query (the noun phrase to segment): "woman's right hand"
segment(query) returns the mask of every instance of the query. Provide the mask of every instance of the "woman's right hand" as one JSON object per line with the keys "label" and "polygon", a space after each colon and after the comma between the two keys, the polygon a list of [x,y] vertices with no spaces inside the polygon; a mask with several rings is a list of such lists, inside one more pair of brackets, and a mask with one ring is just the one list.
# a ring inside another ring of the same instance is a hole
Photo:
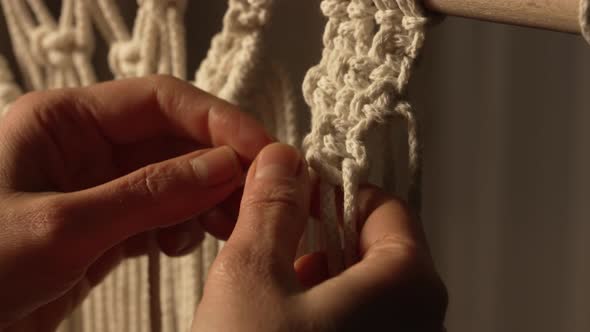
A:
{"label": "woman's right hand", "polygon": [[306,166],[297,150],[281,144],[274,144],[264,148],[253,164],[248,174],[236,227],[210,270],[203,298],[197,310],[192,331],[302,331],[404,331],[441,332],[447,304],[446,290],[434,267],[421,227],[400,201],[387,196],[377,189],[368,187],[360,191],[360,261],[337,276],[328,277],[325,255],[317,253],[302,257],[294,264],[296,250],[308,216],[310,193],[310,181]]}

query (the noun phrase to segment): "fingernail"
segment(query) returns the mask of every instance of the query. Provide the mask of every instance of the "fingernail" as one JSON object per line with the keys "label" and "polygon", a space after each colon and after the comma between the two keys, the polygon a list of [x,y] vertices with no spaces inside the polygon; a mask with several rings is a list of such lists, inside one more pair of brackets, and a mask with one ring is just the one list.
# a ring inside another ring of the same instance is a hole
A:
{"label": "fingernail", "polygon": [[293,179],[298,175],[301,164],[301,160],[300,153],[294,148],[288,145],[279,143],[275,143],[270,145],[263,149],[257,161],[256,168],[255,179]]}
{"label": "fingernail", "polygon": [[191,164],[200,178],[206,186],[213,186],[225,183],[241,174],[242,172],[238,158],[235,152],[231,148],[223,146],[212,150],[191,160]]}

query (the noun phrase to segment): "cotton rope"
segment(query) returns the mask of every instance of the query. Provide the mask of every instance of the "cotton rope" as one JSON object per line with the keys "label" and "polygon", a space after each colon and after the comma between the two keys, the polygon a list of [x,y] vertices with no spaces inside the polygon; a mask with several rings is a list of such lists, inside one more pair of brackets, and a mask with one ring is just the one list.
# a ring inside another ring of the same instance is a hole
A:
{"label": "cotton rope", "polygon": [[[392,117],[402,117],[407,124],[411,185],[409,197],[414,206],[419,207],[420,152],[416,117],[405,97],[406,89],[413,63],[423,43],[426,19],[414,0],[322,0],[320,8],[328,19],[323,38],[324,48],[320,63],[308,71],[303,86],[303,93],[312,113],[312,129],[304,139],[298,125],[299,113],[291,80],[279,64],[269,57],[266,47],[271,21],[275,8],[273,0],[229,0],[221,31],[213,37],[209,51],[194,76],[194,85],[236,104],[260,119],[281,140],[303,148],[310,167],[320,176],[321,218],[309,221],[301,247],[301,253],[322,250],[328,253],[330,270],[335,274],[355,261],[357,252],[356,203],[359,185],[367,181],[371,160],[377,160],[377,165],[385,165],[385,156],[370,155],[367,145],[377,126],[385,127]],[[42,0],[0,0],[23,83],[27,91],[90,85],[97,80],[91,61],[95,43],[94,27],[109,47],[108,64],[116,79],[160,73],[187,79],[184,18],[187,0],[137,0],[138,10],[132,27],[128,27],[114,0],[63,0],[60,15],[56,20]],[[61,326],[61,331],[169,331],[188,330],[210,266],[223,244],[208,235],[200,250],[186,257],[171,259],[159,253],[154,242],[148,256],[126,261],[96,288],[70,320]],[[0,113],[9,110],[10,104],[22,94],[4,58],[0,54]],[[343,204],[336,204],[340,190],[343,194]],[[386,143],[380,152],[392,146]],[[343,216],[343,223],[338,222],[338,216]]]}
{"label": "cotton rope", "polygon": [[[321,62],[307,73],[303,86],[304,96],[312,111],[312,129],[303,142],[309,163],[322,177],[321,191],[323,198],[322,217],[328,225],[328,242],[332,272],[336,274],[343,266],[352,264],[357,257],[357,223],[356,198],[359,184],[367,181],[369,162],[365,144],[370,129],[378,124],[386,122],[388,117],[397,114],[407,119],[409,135],[410,167],[416,179],[418,175],[420,160],[415,117],[409,104],[403,99],[412,64],[423,42],[426,19],[413,1],[397,0],[323,0],[320,6],[328,21],[324,34],[324,49]],[[335,205],[335,187],[342,187],[344,195],[343,226],[340,230]],[[339,250],[344,248],[344,257],[339,257]]]}

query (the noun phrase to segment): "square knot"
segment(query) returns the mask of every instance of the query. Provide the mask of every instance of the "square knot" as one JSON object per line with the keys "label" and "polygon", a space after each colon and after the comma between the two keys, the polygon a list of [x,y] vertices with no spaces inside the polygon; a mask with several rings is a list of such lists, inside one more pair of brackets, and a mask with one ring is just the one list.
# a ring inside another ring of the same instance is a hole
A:
{"label": "square knot", "polygon": [[398,9],[389,9],[385,10],[380,10],[376,12],[374,16],[376,21],[378,25],[394,26],[398,24],[402,19],[403,17],[403,13]]}
{"label": "square knot", "polygon": [[305,156],[309,164],[324,180],[333,185],[341,186],[343,182],[343,170],[347,174],[355,174],[361,178],[365,176],[368,168],[368,160],[366,150],[361,141],[354,138],[347,138],[345,133],[337,133],[309,134],[305,139],[303,145],[306,152]]}
{"label": "square knot", "polygon": [[71,65],[72,61],[71,57],[74,52],[81,52],[87,54],[92,53],[92,47],[90,42],[77,39],[74,29],[59,29],[51,27],[45,25],[41,25],[33,30],[30,36],[31,52],[36,62],[43,65],[48,65],[58,67],[65,67]]}
{"label": "square knot", "polygon": [[227,17],[229,23],[229,27],[232,32],[248,32],[259,29],[261,27],[266,23],[269,17],[268,9],[243,3],[239,3],[232,7],[228,10]]}
{"label": "square knot", "polygon": [[369,58],[365,56],[355,56],[348,60],[348,71],[344,78],[345,81],[348,86],[354,89],[362,90],[366,88],[370,85],[371,81],[371,74],[377,65]]}
{"label": "square knot", "polygon": [[305,156],[308,163],[313,170],[325,181],[333,185],[342,185],[342,176],[341,165],[339,161],[337,160],[328,161],[326,158],[324,158],[320,150],[317,146],[311,145],[306,150]]}
{"label": "square knot", "polygon": [[342,19],[348,17],[348,13],[347,8],[348,6],[347,1],[337,0],[323,0],[320,6],[322,12],[326,17],[333,18],[338,18]]}
{"label": "square knot", "polygon": [[139,45],[134,40],[129,40],[125,41],[119,41],[114,43],[109,51],[108,58],[109,65],[114,74],[120,77],[132,77],[137,75],[139,65],[141,58]]}
{"label": "square knot", "polygon": [[347,13],[351,19],[364,20],[372,20],[376,10],[371,0],[363,0],[356,2],[350,2],[347,8]]}

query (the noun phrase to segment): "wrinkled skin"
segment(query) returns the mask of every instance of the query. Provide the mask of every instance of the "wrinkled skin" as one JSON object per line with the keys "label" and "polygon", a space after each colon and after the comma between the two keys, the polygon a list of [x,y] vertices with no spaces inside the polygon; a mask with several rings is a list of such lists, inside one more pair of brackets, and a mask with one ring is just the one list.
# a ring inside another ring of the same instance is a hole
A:
{"label": "wrinkled skin", "polygon": [[[255,120],[238,111],[236,107],[178,80],[160,75],[146,78],[115,81],[82,88],[30,93],[19,99],[0,121],[0,304],[0,331],[53,331],[104,277],[125,258],[135,257],[155,248],[173,257],[189,253],[201,242],[205,231],[228,241],[209,272],[204,295],[193,320],[193,331],[344,331],[348,330],[441,331],[446,307],[446,291],[434,268],[420,225],[400,202],[371,187],[362,188],[359,201],[360,261],[337,276],[329,276],[324,253],[317,252],[295,260],[295,251],[309,213],[313,184],[299,153],[288,145],[276,144]],[[243,178],[248,168],[245,188]]]}

